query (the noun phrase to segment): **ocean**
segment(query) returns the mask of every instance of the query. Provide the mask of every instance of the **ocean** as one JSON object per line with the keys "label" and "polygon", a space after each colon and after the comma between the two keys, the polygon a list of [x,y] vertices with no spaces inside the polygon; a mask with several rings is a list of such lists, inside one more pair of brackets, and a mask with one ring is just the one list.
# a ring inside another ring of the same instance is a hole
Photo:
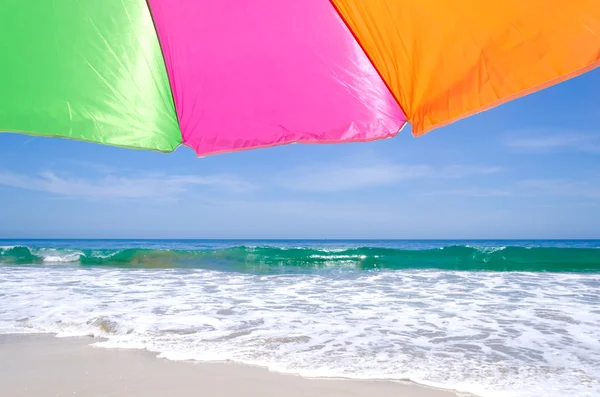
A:
{"label": "ocean", "polygon": [[552,241],[361,241],[143,240],[0,240],[0,333],[53,333],[60,337],[88,335],[99,337],[96,346],[146,349],[171,360],[233,361],[305,376],[404,380],[486,396],[600,396],[600,240]]}

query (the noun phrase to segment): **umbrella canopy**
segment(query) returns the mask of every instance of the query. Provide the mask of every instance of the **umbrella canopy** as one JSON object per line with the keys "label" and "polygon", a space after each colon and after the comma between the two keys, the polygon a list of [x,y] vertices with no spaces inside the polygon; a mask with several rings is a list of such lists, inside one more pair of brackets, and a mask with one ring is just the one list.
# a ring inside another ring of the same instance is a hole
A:
{"label": "umbrella canopy", "polygon": [[291,143],[325,143],[367,141],[395,136],[408,121],[415,136],[588,71],[600,64],[600,3],[596,0],[495,0],[491,1],[469,0],[302,0],[65,0],[43,1],[3,0],[0,15],[0,40],[3,60],[0,64],[0,131],[76,139],[110,145],[170,152],[183,143],[203,155]]}

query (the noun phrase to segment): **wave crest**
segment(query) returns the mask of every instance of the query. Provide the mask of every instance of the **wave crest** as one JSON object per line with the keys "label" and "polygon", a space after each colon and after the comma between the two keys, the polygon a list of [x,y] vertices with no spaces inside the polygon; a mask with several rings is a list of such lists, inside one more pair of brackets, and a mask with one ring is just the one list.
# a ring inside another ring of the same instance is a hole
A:
{"label": "wave crest", "polygon": [[106,266],[152,268],[198,268],[250,272],[272,272],[301,271],[336,268],[346,268],[358,270],[378,270],[429,269],[478,271],[523,271],[574,272],[600,272],[600,250],[591,248],[523,247],[518,246],[496,247],[475,247],[463,245],[456,245],[434,249],[412,250],[385,248],[364,247],[341,249],[295,248],[283,248],[271,246],[253,247],[243,246],[221,249],[193,250],[123,249],[88,250],[84,249],[35,248],[24,246],[0,247],[0,263],[15,265],[38,264],[74,264],[82,266]]}

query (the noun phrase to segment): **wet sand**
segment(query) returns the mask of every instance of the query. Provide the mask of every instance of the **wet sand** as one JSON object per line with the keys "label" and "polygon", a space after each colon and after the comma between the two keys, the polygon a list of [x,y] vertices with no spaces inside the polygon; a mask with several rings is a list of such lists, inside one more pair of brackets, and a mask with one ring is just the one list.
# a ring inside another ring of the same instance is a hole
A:
{"label": "wet sand", "polygon": [[13,397],[61,397],[65,396],[94,397],[106,396],[115,397],[155,397],[162,396],[185,397],[238,397],[267,397],[271,396],[304,397],[456,397],[456,394],[409,383],[381,381],[363,381],[339,379],[310,379],[292,375],[277,374],[262,368],[228,363],[201,363],[172,361],[156,358],[155,354],[141,350],[96,348],[88,345],[98,340],[90,338],[57,338],[51,335],[1,335],[0,340],[0,396]]}

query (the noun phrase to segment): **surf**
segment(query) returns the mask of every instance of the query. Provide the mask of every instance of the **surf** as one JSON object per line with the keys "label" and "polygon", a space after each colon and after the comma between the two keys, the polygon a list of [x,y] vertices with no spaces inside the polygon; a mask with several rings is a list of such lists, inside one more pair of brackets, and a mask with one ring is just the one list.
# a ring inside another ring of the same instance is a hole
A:
{"label": "surf", "polygon": [[600,272],[600,249],[594,248],[508,246],[504,247],[477,247],[466,245],[452,245],[429,249],[406,249],[371,247],[330,248],[259,246],[240,245],[235,247],[188,250],[139,248],[105,249],[93,249],[11,246],[0,248],[0,264],[11,265],[48,265],[97,266],[143,268],[191,268],[258,273],[317,271],[329,269],[345,269],[361,271],[376,270],[430,269],[464,271],[479,271],[572,272]]}

